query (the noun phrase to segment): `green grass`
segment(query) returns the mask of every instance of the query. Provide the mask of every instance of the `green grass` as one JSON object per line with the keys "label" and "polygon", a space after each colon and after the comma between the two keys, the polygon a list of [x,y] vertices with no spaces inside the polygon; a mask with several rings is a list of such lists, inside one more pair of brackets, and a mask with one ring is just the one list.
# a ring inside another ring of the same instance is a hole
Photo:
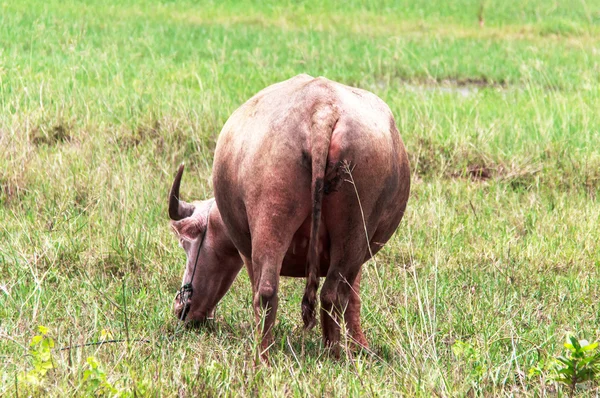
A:
{"label": "green grass", "polygon": [[[344,2],[250,2],[50,1],[23,0],[0,5],[0,395],[77,396],[91,392],[84,376],[87,356],[96,356],[110,384],[137,395],[349,396],[444,396],[567,393],[549,380],[549,374],[528,379],[528,369],[561,353],[565,335],[572,332],[591,341],[598,338],[600,281],[600,205],[600,66],[600,5],[596,2],[484,1],[484,27],[479,26],[480,1],[412,1]],[[396,234],[377,257],[363,267],[363,323],[372,351],[334,361],[320,344],[320,331],[302,332],[300,314],[302,280],[283,279],[271,367],[253,367],[254,336],[250,284],[244,270],[218,308],[216,324],[199,330],[184,330],[172,316],[171,305],[183,271],[184,255],[169,229],[165,198],[178,163],[185,160],[188,167],[181,195],[197,200],[212,195],[209,180],[214,146],[222,124],[241,103],[267,85],[303,72],[372,90],[390,105],[410,155],[414,181],[407,213]],[[33,367],[27,344],[44,324],[59,348],[99,340],[104,329],[117,338],[140,338],[150,342],[112,344],[53,351],[55,366],[39,389],[25,385],[22,374]],[[468,344],[474,354],[453,353],[457,342]]]}

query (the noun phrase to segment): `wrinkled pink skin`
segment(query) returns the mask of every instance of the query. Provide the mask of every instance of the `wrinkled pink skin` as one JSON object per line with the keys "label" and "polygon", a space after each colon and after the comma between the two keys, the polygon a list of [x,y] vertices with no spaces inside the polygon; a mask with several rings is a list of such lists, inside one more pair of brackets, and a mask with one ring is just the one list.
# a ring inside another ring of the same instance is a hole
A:
{"label": "wrinkled pink skin", "polygon": [[[385,244],[395,231],[405,211],[410,189],[410,175],[407,155],[389,108],[376,96],[366,91],[349,87],[321,78],[300,75],[289,80],[267,87],[235,111],[223,128],[216,147],[213,169],[213,181],[216,203],[210,207],[211,200],[180,205],[182,218],[171,223],[181,240],[188,259],[182,283],[189,281],[202,233],[206,234],[192,285],[194,290],[185,320],[201,321],[211,316],[216,305],[226,292],[244,264],[252,282],[254,308],[258,327],[262,326],[261,350],[264,356],[273,340],[271,330],[277,315],[279,276],[306,277],[307,259],[310,252],[311,215],[320,214],[317,236],[314,240],[318,275],[326,278],[320,293],[322,331],[325,344],[337,350],[340,337],[340,322],[345,321],[350,336],[358,346],[368,346],[360,325],[360,270],[362,265]],[[174,312],[180,318],[183,305],[176,299]],[[321,192],[321,203],[312,203],[316,191]],[[318,190],[320,176],[326,185]],[[170,196],[179,197],[178,182],[177,191]],[[350,177],[344,164],[352,170]]]}

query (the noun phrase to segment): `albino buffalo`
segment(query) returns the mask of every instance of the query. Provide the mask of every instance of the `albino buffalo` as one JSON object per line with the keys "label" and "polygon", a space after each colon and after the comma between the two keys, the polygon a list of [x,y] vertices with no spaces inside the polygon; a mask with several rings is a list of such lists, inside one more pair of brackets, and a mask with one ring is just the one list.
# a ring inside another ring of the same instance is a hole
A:
{"label": "albino buffalo", "polygon": [[322,78],[300,75],[265,88],[236,110],[223,127],[215,151],[213,171],[214,198],[189,204],[178,198],[183,166],[179,168],[169,195],[169,213],[173,227],[187,256],[182,288],[175,300],[174,309],[179,320],[202,321],[213,316],[215,306],[228,290],[244,263],[253,286],[253,304],[258,326],[262,325],[261,349],[263,354],[272,342],[271,330],[277,315],[279,276],[306,277],[306,286],[302,304],[302,317],[306,328],[315,326],[316,294],[320,277],[326,277],[320,295],[323,342],[337,351],[340,334],[340,321],[345,321],[351,338],[357,345],[368,346],[361,328],[359,288],[361,266],[387,242],[397,228],[404,214],[410,190],[410,171],[406,152],[389,107],[378,97],[367,91],[347,86]]}

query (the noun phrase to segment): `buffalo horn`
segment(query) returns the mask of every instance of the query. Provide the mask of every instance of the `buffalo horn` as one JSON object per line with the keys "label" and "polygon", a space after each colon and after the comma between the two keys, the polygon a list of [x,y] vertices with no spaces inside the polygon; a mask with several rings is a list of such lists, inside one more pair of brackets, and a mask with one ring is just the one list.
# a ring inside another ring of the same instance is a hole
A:
{"label": "buffalo horn", "polygon": [[184,169],[184,164],[182,163],[179,167],[177,174],[175,177],[170,193],[169,198],[169,215],[172,220],[177,221],[187,217],[191,216],[194,210],[194,206],[183,201],[179,199],[180,185],[182,176]]}

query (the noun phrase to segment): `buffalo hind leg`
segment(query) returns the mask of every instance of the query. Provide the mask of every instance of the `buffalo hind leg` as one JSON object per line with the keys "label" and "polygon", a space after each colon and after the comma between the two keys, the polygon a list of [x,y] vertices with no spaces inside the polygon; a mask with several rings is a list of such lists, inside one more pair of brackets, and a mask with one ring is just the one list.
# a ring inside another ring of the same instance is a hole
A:
{"label": "buffalo hind leg", "polygon": [[363,347],[368,348],[368,343],[361,328],[360,315],[361,308],[360,289],[361,272],[360,271],[354,282],[350,294],[348,305],[344,315],[347,328],[355,348],[359,348]]}
{"label": "buffalo hind leg", "polygon": [[361,249],[363,245],[343,245],[347,248],[353,247],[353,250],[332,250],[332,260],[320,295],[321,303],[321,322],[323,334],[324,344],[332,348],[334,356],[339,357],[340,332],[342,323],[345,323],[352,338],[360,342],[366,342],[360,326],[360,300],[353,287],[357,279],[362,262],[355,260],[363,258]]}

